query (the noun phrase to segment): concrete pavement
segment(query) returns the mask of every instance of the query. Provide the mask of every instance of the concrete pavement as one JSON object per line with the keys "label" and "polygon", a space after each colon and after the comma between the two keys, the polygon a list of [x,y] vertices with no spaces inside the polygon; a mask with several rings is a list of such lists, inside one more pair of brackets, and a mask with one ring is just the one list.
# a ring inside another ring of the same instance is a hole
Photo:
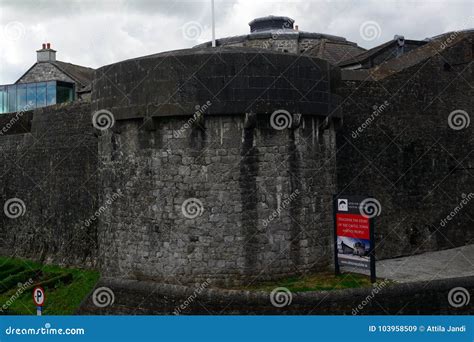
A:
{"label": "concrete pavement", "polygon": [[470,276],[474,276],[474,244],[457,248],[434,252],[429,252],[418,255],[377,261],[376,268],[378,278],[385,278],[401,282],[430,281],[436,279],[443,279]]}

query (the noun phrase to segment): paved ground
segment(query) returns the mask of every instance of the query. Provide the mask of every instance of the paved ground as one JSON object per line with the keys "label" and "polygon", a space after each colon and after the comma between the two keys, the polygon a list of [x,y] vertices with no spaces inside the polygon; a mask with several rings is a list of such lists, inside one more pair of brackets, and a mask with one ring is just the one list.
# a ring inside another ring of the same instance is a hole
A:
{"label": "paved ground", "polygon": [[409,282],[460,277],[467,276],[474,276],[474,244],[457,248],[435,252],[430,252],[418,255],[393,259],[381,260],[377,262],[377,277],[391,279],[400,282]]}

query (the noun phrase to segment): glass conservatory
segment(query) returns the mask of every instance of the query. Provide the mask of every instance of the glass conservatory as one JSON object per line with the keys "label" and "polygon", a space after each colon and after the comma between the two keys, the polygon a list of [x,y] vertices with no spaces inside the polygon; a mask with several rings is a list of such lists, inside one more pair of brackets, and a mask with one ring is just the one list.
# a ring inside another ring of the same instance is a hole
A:
{"label": "glass conservatory", "polygon": [[47,82],[25,83],[9,85],[0,85],[0,114],[29,110],[66,102],[70,102],[74,100],[74,84],[60,81],[49,81]]}

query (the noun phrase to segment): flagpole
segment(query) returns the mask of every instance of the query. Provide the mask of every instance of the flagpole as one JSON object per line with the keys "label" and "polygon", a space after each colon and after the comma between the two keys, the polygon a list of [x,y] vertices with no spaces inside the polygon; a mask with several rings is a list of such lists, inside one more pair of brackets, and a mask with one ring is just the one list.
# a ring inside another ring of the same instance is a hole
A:
{"label": "flagpole", "polygon": [[212,47],[216,47],[215,32],[215,15],[214,4],[214,0],[211,0],[212,12]]}

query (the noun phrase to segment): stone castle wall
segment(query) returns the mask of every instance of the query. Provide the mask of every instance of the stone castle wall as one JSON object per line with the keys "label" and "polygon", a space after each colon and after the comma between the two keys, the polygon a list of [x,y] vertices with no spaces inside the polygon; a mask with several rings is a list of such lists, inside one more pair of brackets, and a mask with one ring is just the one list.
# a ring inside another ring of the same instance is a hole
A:
{"label": "stone castle wall", "polygon": [[[330,198],[335,189],[335,123],[339,124],[340,114],[333,109],[337,96],[331,93],[331,82],[336,76],[326,62],[272,52],[223,50],[221,55],[194,50],[152,56],[107,67],[109,77],[101,77],[102,70],[98,70],[94,84],[93,103],[77,102],[44,108],[29,112],[3,115],[1,125],[9,129],[0,136],[2,184],[1,193],[2,204],[16,198],[23,212],[16,218],[1,216],[0,253],[60,264],[97,266],[107,275],[136,279],[148,278],[177,283],[192,283],[210,277],[218,283],[235,284],[245,280],[275,278],[325,268],[331,263]],[[111,109],[116,124],[104,132],[94,127],[93,113],[99,109]],[[277,109],[283,110],[287,126],[275,128],[278,122],[270,118]],[[184,216],[182,203],[192,201]],[[333,111],[334,119],[325,119]]]}
{"label": "stone castle wall", "polygon": [[[101,136],[99,145],[102,197],[101,204],[117,194],[113,204],[99,219],[99,252],[103,274],[136,279],[150,278],[172,283],[192,283],[211,278],[217,283],[236,284],[245,281],[269,279],[325,268],[331,263],[331,195],[335,188],[335,134],[333,120],[325,120],[332,110],[330,64],[319,60],[280,53],[256,51],[247,48],[241,50],[231,49],[178,51],[120,63],[97,71],[98,76],[105,72],[107,77],[97,77],[92,95],[94,110],[110,110],[116,120],[115,125]],[[270,115],[280,109],[287,111],[286,116],[292,123],[282,129],[276,129]],[[196,107],[205,109],[203,115],[193,115]],[[186,215],[186,204],[190,202],[189,210],[195,215]]]}
{"label": "stone castle wall", "polygon": [[312,48],[321,42],[321,38],[301,38],[297,35],[289,35],[278,32],[268,37],[263,37],[241,40],[243,41],[227,42],[222,44],[229,47],[239,47],[258,48],[272,50],[287,53],[303,53]]}
{"label": "stone castle wall", "polygon": [[[181,283],[198,282],[210,278],[216,283],[234,284],[242,281],[271,279],[325,268],[331,261],[331,195],[335,188],[334,178],[335,162],[335,133],[333,127],[322,132],[318,138],[315,130],[317,118],[305,117],[299,128],[277,131],[270,126],[269,116],[259,119],[255,127],[245,128],[243,116],[214,116],[206,120],[204,130],[195,127],[187,129],[178,138],[174,135],[186,123],[186,119],[158,118],[155,131],[146,131],[140,121],[119,122],[117,128],[121,133],[105,134],[100,139],[101,175],[104,191],[103,198],[113,198],[115,194],[122,194],[100,218],[100,246],[101,264],[105,275],[137,279],[154,279],[169,283]],[[185,203],[193,198],[195,212]]]}
{"label": "stone castle wall", "polygon": [[[99,69],[93,87],[92,104],[79,102],[40,109],[29,113],[2,115],[0,128],[14,119],[15,123],[0,135],[0,195],[2,205],[12,198],[21,199],[25,205],[24,214],[16,219],[0,216],[0,253],[57,263],[81,265],[99,265],[105,275],[180,283],[194,283],[210,277],[217,283],[233,284],[258,277],[262,280],[326,268],[331,262],[331,195],[335,192],[372,195],[382,204],[382,215],[376,219],[378,258],[392,257],[463,245],[473,241],[472,217],[473,201],[460,205],[474,191],[472,174],[473,124],[461,130],[454,130],[448,126],[448,115],[456,109],[472,112],[472,40],[462,44],[440,51],[440,55],[379,81],[361,81],[346,79],[339,90],[343,98],[344,125],[335,138],[335,127],[340,125],[340,113],[336,110],[337,96],[333,93],[339,74],[325,62],[304,56],[258,51],[249,48],[217,49],[217,53],[195,50],[172,52],[119,63]],[[91,114],[100,109],[110,110],[116,123],[103,132],[93,128]],[[271,113],[279,109],[287,111],[292,124],[280,130],[271,125]],[[192,199],[189,217],[196,207],[198,216],[190,218],[183,214],[183,203]]]}
{"label": "stone castle wall", "polygon": [[[0,137],[0,201],[2,208],[0,219],[0,250],[2,254],[70,265],[93,265],[97,246],[97,238],[95,225],[86,226],[85,220],[95,213],[97,205],[97,140],[90,120],[90,103],[77,102],[73,104],[52,106],[29,112],[20,112],[1,116],[0,127],[4,128]],[[11,202],[10,211],[16,218],[7,217],[3,209],[8,200],[19,199],[24,203],[24,208],[18,200]]]}
{"label": "stone castle wall", "polygon": [[[338,191],[349,194],[367,194],[373,196],[381,203],[382,211],[376,222],[377,254],[381,259],[459,246],[473,242],[474,236],[473,216],[474,208],[474,179],[473,175],[474,127],[473,123],[474,93],[469,84],[473,83],[472,54],[472,39],[467,39],[451,48],[439,51],[435,56],[393,75],[377,81],[371,81],[365,77],[358,81],[346,80],[340,95],[349,97],[343,102],[344,125],[337,135]],[[449,126],[449,114],[456,110],[465,110],[470,118],[471,124],[463,129],[455,130]]]}

